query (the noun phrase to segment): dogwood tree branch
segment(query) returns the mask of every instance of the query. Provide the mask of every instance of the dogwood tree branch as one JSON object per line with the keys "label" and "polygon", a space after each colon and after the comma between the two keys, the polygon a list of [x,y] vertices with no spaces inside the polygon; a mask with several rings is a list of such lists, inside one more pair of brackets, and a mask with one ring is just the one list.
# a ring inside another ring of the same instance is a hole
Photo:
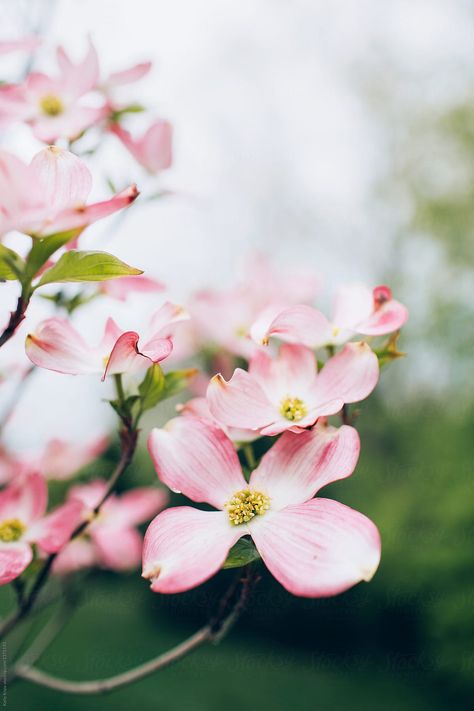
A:
{"label": "dogwood tree branch", "polygon": [[103,679],[86,681],[72,681],[53,676],[24,663],[20,663],[14,667],[12,676],[22,678],[36,684],[59,691],[75,694],[86,695],[106,693],[121,687],[135,682],[183,658],[206,642],[218,642],[227,634],[247,603],[253,585],[257,582],[258,578],[253,568],[249,566],[239,573],[239,577],[224,595],[215,614],[208,623],[188,638],[171,649],[144,663],[123,673]]}

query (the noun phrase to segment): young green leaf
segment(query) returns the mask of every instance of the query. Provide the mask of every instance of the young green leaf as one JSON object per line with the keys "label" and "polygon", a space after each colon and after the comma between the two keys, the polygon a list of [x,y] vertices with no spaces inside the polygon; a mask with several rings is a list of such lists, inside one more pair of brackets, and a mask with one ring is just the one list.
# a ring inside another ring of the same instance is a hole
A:
{"label": "young green leaf", "polygon": [[111,254],[104,252],[81,251],[71,250],[62,255],[54,266],[47,270],[42,276],[37,286],[42,286],[51,283],[71,282],[100,281],[106,280],[128,275],[140,275],[142,271],[126,264]]}
{"label": "young green leaf", "polygon": [[165,399],[173,396],[179,393],[187,387],[191,378],[197,374],[197,368],[185,369],[187,370],[173,371],[166,374],[165,379],[164,391],[161,399]]}
{"label": "young green leaf", "polygon": [[240,538],[237,542],[230,550],[226,559],[222,567],[225,569],[240,567],[244,566],[260,558],[260,556],[253,542],[250,538]]}
{"label": "young green leaf", "polygon": [[23,271],[25,264],[24,260],[13,250],[0,243],[0,280],[15,280],[19,278]]}
{"label": "young green leaf", "polygon": [[159,364],[153,364],[147,371],[144,379],[140,384],[138,388],[141,399],[141,408],[142,412],[155,407],[162,398],[165,384],[165,377]]}

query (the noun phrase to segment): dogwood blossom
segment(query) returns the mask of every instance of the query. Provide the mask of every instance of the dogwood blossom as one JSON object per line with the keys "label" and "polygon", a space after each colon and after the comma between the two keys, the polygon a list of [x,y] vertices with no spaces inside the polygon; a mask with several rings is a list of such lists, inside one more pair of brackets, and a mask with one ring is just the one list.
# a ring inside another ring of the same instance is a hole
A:
{"label": "dogwood blossom", "polygon": [[326,484],[349,476],[354,470],[359,454],[359,440],[356,430],[346,425],[338,429],[322,425],[300,435],[286,432],[264,456],[247,483],[243,476],[235,449],[223,431],[209,423],[190,416],[174,419],[163,429],[153,429],[147,444],[159,478],[173,490],[178,490],[194,501],[210,503],[218,511],[210,512],[186,506],[167,509],[154,519],[146,532],[143,551],[143,577],[150,580],[152,591],[164,593],[182,592],[201,584],[219,570],[233,545],[243,536],[250,535],[268,569],[287,590],[296,595],[311,597],[322,597],[338,594],[362,580],[371,580],[380,560],[380,537],[374,524],[362,514],[333,500],[313,497]]}
{"label": "dogwood blossom", "polygon": [[107,320],[102,341],[96,346],[90,346],[67,320],[55,317],[45,320],[39,325],[34,334],[29,334],[26,339],[26,354],[35,365],[58,372],[73,375],[102,374],[102,381],[108,375],[138,372],[167,358],[173,349],[172,328],[175,323],[187,319],[188,315],[181,306],[166,302],[151,318],[148,336],[142,339],[144,345],[140,345],[140,335],[134,331],[123,331],[111,317]]}
{"label": "dogwood blossom", "polygon": [[23,572],[33,559],[32,544],[37,545],[41,552],[48,554],[58,552],[68,540],[79,522],[83,506],[80,501],[70,501],[46,515],[48,493],[44,478],[35,472],[27,476],[17,479],[0,493],[0,585],[9,583]]}
{"label": "dogwood blossom", "polygon": [[356,335],[376,336],[391,333],[402,327],[408,318],[408,312],[405,306],[393,298],[390,288],[386,286],[375,287],[372,291],[363,285],[357,284],[346,286],[340,289],[336,296],[332,321],[328,320],[320,311],[308,305],[300,304],[283,309],[276,313],[274,309],[263,311],[251,327],[251,334],[254,342],[267,344],[270,337],[274,336],[286,342],[302,344],[314,349],[327,345],[340,345]]}
{"label": "dogwood blossom", "polygon": [[319,417],[338,413],[345,403],[357,402],[367,397],[376,386],[379,375],[378,359],[366,343],[348,343],[343,350],[328,361],[317,374],[317,361],[312,351],[304,346],[283,343],[277,356],[273,358],[268,352],[260,350],[251,358],[248,372],[238,367],[228,383],[219,374],[211,380],[207,393],[207,397],[210,411],[217,421],[229,426],[259,431],[263,435],[276,435],[288,429],[294,432],[301,432],[303,428],[313,425]]}
{"label": "dogwood blossom", "polygon": [[[140,563],[142,548],[142,538],[136,527],[152,518],[167,504],[168,496],[165,490],[151,487],[134,488],[120,495],[111,495],[103,505],[98,516],[88,525],[86,532],[66,545],[55,560],[54,571],[61,574],[73,572],[82,568],[96,565],[105,568],[121,571],[136,568]],[[70,491],[68,498],[70,502],[81,502],[84,519],[88,520],[91,512],[102,499],[107,488],[107,481],[96,480],[87,484],[73,487]]]}
{"label": "dogwood blossom", "polygon": [[111,132],[115,134],[135,159],[139,163],[151,174],[155,174],[164,170],[170,167],[172,162],[172,128],[170,122],[163,120],[156,120],[152,122],[143,135],[138,138],[133,137],[131,133],[123,128],[119,123],[112,123],[110,128]]}
{"label": "dogwood blossom", "polygon": [[86,165],[73,154],[52,145],[36,154],[28,166],[17,157],[5,151],[0,151],[0,236],[14,229],[36,237],[43,237],[56,233],[82,228],[127,206],[137,197],[138,193],[135,185],[130,187],[108,200],[87,205],[87,199],[92,186],[92,176]]}

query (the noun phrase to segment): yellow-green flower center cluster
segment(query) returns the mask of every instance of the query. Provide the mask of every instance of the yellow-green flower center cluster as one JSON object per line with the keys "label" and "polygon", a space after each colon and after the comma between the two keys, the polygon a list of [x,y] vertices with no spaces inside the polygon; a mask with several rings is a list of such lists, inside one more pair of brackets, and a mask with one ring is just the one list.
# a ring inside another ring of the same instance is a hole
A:
{"label": "yellow-green flower center cluster", "polygon": [[6,520],[0,523],[0,540],[3,542],[13,542],[18,540],[26,530],[25,526],[19,519],[15,518]]}
{"label": "yellow-green flower center cluster", "polygon": [[225,505],[230,521],[234,525],[238,525],[249,522],[255,515],[262,515],[270,508],[270,498],[261,492],[246,489],[237,492]]}
{"label": "yellow-green flower center cluster", "polygon": [[280,409],[281,414],[287,419],[291,421],[297,422],[303,418],[307,415],[307,409],[305,403],[301,399],[288,397],[282,401]]}
{"label": "yellow-green flower center cluster", "polygon": [[54,117],[59,115],[63,113],[64,109],[63,103],[59,97],[55,95],[51,94],[52,95],[46,95],[42,97],[39,103],[41,111],[46,115]]}

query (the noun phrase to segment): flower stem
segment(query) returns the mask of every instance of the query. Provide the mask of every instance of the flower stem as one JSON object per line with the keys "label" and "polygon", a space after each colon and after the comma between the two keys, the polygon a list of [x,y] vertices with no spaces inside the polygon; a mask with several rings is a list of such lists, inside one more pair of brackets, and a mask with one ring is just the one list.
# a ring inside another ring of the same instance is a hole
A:
{"label": "flower stem", "polygon": [[[223,597],[214,618],[206,625],[175,647],[140,665],[123,673],[103,679],[77,682],[59,678],[48,674],[25,664],[16,665],[11,676],[19,677],[45,687],[68,693],[85,695],[105,693],[135,682],[181,659],[206,642],[219,642],[227,633],[247,603],[252,586],[259,580],[250,566],[245,569],[244,576],[240,573],[237,585],[233,584]],[[240,588],[237,598],[229,611],[229,603],[235,596],[236,588]]]}

